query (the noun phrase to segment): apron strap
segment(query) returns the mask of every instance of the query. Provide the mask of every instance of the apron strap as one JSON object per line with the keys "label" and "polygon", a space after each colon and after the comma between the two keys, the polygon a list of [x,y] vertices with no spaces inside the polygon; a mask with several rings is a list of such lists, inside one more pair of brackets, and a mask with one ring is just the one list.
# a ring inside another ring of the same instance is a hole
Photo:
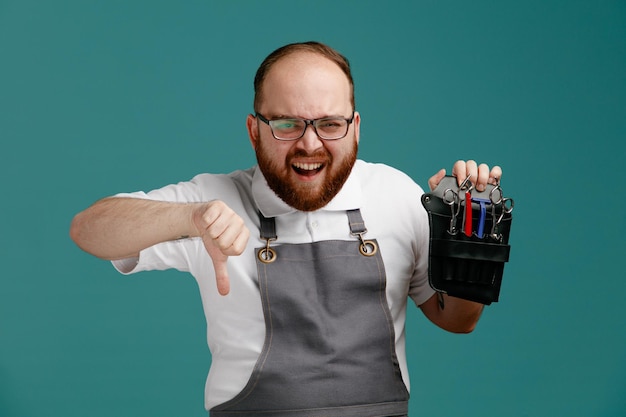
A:
{"label": "apron strap", "polygon": [[347,213],[349,221],[349,226],[352,234],[357,235],[361,235],[367,232],[367,228],[366,228],[362,217],[359,209],[354,209],[352,210],[347,210]]}
{"label": "apron strap", "polygon": [[[353,209],[351,210],[347,210],[347,214],[351,233],[355,235],[360,235],[368,232],[359,209]],[[260,237],[265,240],[276,240],[277,238],[275,222],[275,218],[266,218],[263,214],[259,212],[260,224]]]}
{"label": "apron strap", "polygon": [[260,225],[260,237],[265,240],[276,240],[277,238],[275,223],[275,217],[269,218],[264,217],[259,211]]}

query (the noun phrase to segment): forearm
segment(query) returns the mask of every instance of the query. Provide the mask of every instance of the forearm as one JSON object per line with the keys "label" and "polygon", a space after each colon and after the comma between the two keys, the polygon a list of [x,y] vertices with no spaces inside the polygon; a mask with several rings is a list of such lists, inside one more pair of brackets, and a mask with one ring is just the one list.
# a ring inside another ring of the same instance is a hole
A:
{"label": "forearm", "polygon": [[443,319],[447,324],[450,331],[461,333],[468,333],[473,331],[480,318],[484,305],[482,304],[450,296],[444,295],[444,307],[441,312]]}
{"label": "forearm", "polygon": [[[448,331],[455,333],[470,333],[475,327],[478,322],[484,307],[482,304],[442,294],[435,293],[430,299],[420,306],[425,315],[436,325]],[[443,296],[443,302],[440,302],[439,296]]]}
{"label": "forearm", "polygon": [[196,236],[198,232],[193,223],[192,214],[195,204],[175,203],[133,198],[119,198],[114,197],[101,200],[74,217],[71,225],[70,236],[80,248],[102,259],[119,259],[137,256],[141,250],[161,242],[173,240],[188,236]]}

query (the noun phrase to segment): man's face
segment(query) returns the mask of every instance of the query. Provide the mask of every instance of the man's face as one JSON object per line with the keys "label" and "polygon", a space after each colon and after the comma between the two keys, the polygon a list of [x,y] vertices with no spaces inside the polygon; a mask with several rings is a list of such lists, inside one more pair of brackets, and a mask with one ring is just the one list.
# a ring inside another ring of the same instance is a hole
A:
{"label": "man's face", "polygon": [[[356,113],[345,138],[330,141],[319,139],[312,126],[308,126],[303,137],[293,141],[280,141],[275,139],[268,125],[249,115],[247,125],[252,145],[255,150],[259,166],[271,189],[290,206],[302,211],[314,211],[326,205],[340,190],[350,173],[356,159],[359,137],[360,115]],[[319,55],[310,53],[296,53],[282,59],[271,68],[263,84],[263,94],[259,112],[269,119],[282,118],[292,118],[315,119],[331,116],[350,118],[352,114],[351,91],[347,77],[335,63]]]}

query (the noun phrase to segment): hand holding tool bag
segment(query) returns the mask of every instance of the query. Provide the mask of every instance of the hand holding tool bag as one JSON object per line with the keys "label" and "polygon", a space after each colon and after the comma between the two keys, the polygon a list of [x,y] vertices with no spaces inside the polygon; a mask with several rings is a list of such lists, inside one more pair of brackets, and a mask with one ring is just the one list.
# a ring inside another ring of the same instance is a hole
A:
{"label": "hand holding tool bag", "polygon": [[498,301],[505,262],[509,259],[510,247],[508,243],[512,219],[513,200],[504,197],[500,185],[488,184],[485,191],[479,192],[474,189],[468,178],[459,186],[456,177],[446,176],[434,190],[422,196],[422,203],[428,214],[430,226],[429,283],[438,292],[488,305]]}

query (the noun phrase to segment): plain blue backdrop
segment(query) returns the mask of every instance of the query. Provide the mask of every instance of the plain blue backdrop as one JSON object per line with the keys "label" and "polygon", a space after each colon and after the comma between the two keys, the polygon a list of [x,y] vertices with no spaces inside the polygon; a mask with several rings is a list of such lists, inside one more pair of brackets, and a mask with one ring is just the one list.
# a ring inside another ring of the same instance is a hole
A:
{"label": "plain blue backdrop", "polygon": [[429,175],[463,157],[504,167],[503,190],[516,200],[511,238],[511,260],[506,266],[500,302],[487,308],[476,331],[469,335],[449,335],[426,321],[414,305],[409,305],[408,348],[412,385],[411,416],[626,416],[626,302],[623,177],[626,133],[626,3],[622,1],[263,1],[86,1],[0,0],[0,257],[0,417],[145,416],[203,416],[203,385],[210,363],[199,293],[192,277],[172,270],[122,277],[107,263],[81,252],[67,236],[72,216],[98,199],[122,191],[148,190],[204,172],[228,172],[255,163],[245,130],[245,118],[252,108],[252,80],[257,66],[268,53],[286,43],[313,39],[329,43],[350,58],[355,76],[357,109],[362,113],[361,158],[401,168],[425,188]]}

